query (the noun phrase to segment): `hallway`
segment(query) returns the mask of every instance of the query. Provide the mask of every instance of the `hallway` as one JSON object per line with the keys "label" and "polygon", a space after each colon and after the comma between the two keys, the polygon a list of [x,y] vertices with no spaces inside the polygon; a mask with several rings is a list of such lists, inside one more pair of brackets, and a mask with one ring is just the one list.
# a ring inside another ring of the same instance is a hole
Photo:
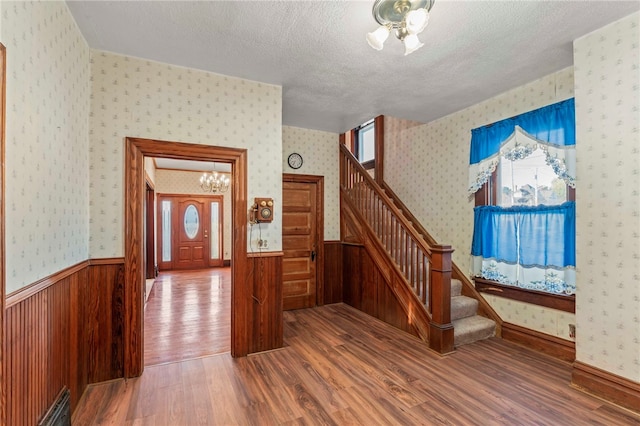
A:
{"label": "hallway", "polygon": [[144,364],[148,366],[199,358],[230,351],[231,287],[231,268],[226,267],[192,271],[171,271],[161,272],[157,278],[149,295],[144,314]]}

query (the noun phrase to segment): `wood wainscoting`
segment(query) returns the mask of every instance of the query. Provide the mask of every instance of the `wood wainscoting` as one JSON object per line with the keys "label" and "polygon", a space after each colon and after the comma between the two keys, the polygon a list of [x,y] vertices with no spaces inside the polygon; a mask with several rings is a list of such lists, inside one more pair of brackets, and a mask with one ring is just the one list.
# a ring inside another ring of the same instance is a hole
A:
{"label": "wood wainscoting", "polygon": [[323,289],[324,295],[322,304],[330,304],[343,302],[343,291],[342,242],[338,241],[324,241],[324,278]]}
{"label": "wood wainscoting", "polygon": [[243,287],[248,288],[254,303],[249,311],[249,317],[246,323],[248,328],[246,333],[251,333],[248,342],[248,353],[260,352],[283,347],[283,325],[282,268],[283,252],[257,252],[247,254],[248,260],[247,273],[245,277],[247,281]]}
{"label": "wood wainscoting", "polygon": [[123,307],[124,261],[121,257],[112,259],[86,260],[45,278],[8,296],[6,301],[3,376],[3,388],[7,395],[6,425],[34,425],[47,410],[65,385],[71,392],[71,408],[73,412],[87,384],[123,377]]}
{"label": "wood wainscoting", "polygon": [[409,316],[398,301],[380,269],[380,265],[376,264],[363,246],[355,244],[344,244],[343,249],[343,296],[344,302],[403,331],[419,337],[418,331],[411,323]]}

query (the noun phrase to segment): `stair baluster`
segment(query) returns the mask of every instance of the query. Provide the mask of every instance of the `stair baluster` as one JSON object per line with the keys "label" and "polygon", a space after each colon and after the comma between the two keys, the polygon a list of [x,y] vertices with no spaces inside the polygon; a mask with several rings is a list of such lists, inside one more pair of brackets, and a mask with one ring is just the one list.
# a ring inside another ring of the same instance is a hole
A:
{"label": "stair baluster", "polygon": [[409,312],[422,338],[428,341],[430,347],[440,353],[447,353],[453,351],[454,342],[453,329],[451,322],[451,254],[453,250],[449,246],[429,245],[410,223],[403,214],[347,149],[341,144],[341,192],[347,208],[350,208],[355,216],[359,216],[363,226],[369,230],[373,236],[371,244],[375,244],[392,259],[396,269],[410,292],[405,293],[394,285],[389,285],[404,306],[414,306],[423,312]]}

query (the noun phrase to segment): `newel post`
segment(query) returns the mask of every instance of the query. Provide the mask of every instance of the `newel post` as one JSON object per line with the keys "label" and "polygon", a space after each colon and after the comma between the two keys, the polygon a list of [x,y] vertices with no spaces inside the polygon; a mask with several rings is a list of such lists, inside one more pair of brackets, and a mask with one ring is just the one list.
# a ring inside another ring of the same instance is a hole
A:
{"label": "newel post", "polygon": [[429,303],[432,315],[429,331],[429,347],[441,354],[445,354],[454,351],[454,330],[451,320],[451,287],[452,253],[454,250],[449,245],[433,245],[432,250],[429,284],[430,282]]}

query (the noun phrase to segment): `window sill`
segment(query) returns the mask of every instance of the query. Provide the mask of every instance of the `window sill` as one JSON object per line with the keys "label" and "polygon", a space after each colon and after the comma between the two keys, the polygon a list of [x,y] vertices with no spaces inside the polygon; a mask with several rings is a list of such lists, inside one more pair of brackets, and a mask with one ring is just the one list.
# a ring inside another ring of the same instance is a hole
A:
{"label": "window sill", "polygon": [[510,299],[524,302],[546,307],[571,313],[575,313],[575,295],[560,295],[525,289],[501,284],[497,282],[481,278],[473,278],[475,285],[477,291],[489,294]]}

